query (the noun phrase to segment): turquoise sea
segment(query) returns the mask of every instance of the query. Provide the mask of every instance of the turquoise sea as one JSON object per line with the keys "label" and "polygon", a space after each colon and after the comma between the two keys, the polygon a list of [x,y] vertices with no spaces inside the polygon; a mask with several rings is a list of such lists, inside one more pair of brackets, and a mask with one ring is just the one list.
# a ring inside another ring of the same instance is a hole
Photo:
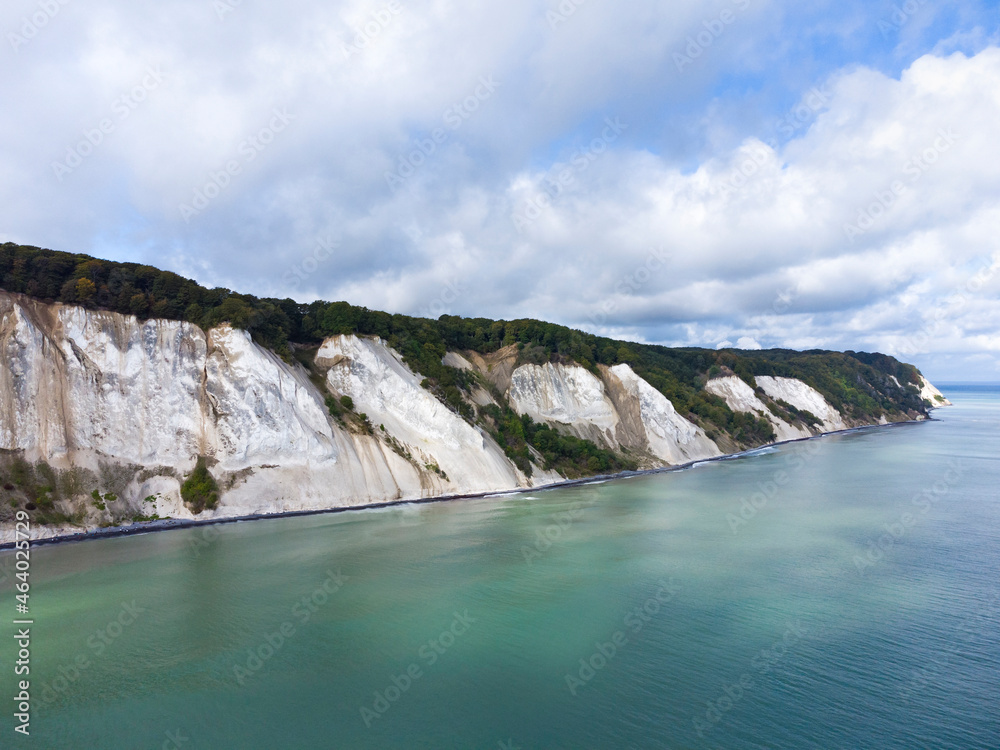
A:
{"label": "turquoise sea", "polygon": [[0,686],[6,707],[0,720],[0,748],[401,748],[563,748],[983,750],[1000,748],[1000,386],[945,386],[956,406],[936,411],[934,421],[853,432],[774,448],[681,471],[531,493],[320,516],[260,521],[36,548],[31,559],[31,736],[14,733],[14,600],[11,552],[0,555],[6,578],[0,587]]}

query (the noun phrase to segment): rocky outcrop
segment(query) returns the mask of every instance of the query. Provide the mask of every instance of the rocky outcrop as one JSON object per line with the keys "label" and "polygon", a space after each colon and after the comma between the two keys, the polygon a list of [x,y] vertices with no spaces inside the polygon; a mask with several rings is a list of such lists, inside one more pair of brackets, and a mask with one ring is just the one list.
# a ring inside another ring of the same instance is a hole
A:
{"label": "rocky outcrop", "polygon": [[[246,332],[223,325],[206,332],[190,323],[164,320],[138,321],[135,317],[54,304],[0,291],[0,461],[15,457],[46,462],[57,472],[76,472],[74,502],[66,501],[62,511],[81,513],[80,522],[89,527],[138,515],[190,519],[192,514],[179,495],[183,479],[203,456],[220,486],[220,504],[198,516],[203,519],[342,507],[445,495],[506,491],[557,482],[561,477],[536,465],[528,478],[507,456],[492,436],[439,401],[393,349],[380,339],[346,335],[326,339],[308,366],[290,363],[254,343]],[[591,370],[568,362],[521,363],[516,345],[492,353],[448,352],[443,363],[473,373],[476,383],[466,397],[478,406],[506,402],[519,413],[637,459],[642,468],[655,468],[719,456],[722,451],[703,429],[678,413],[668,399],[625,364]],[[761,395],[738,377],[712,379],[706,386],[735,410],[755,412],[774,423],[779,441],[846,427],[840,414],[814,389],[793,378],[757,378]],[[823,423],[816,430],[777,417],[762,398],[812,413]],[[114,514],[89,496],[94,489],[117,496]],[[924,380],[924,397],[940,405],[939,392]],[[341,397],[350,397],[354,406],[344,415],[335,413]],[[0,541],[9,540],[13,530],[0,522]]]}
{"label": "rocky outcrop", "polygon": [[[112,483],[121,502],[137,513],[185,518],[192,515],[180,500],[180,478],[192,469],[199,455],[207,457],[224,490],[222,506],[202,517],[329,507],[422,496],[421,474],[372,436],[353,434],[333,424],[320,394],[303,372],[253,343],[245,332],[222,326],[207,333],[184,322],[154,320],[139,323],[135,318],[62,305],[44,306],[24,298],[0,293],[0,449],[65,470],[75,466],[88,470],[104,490]],[[105,520],[95,509],[87,508],[87,523]],[[150,494],[156,497],[155,506],[140,505]]]}
{"label": "rocky outcrop", "polygon": [[620,428],[628,424],[629,429],[618,431],[619,443],[646,450],[665,463],[678,464],[721,455],[721,450],[706,434],[702,428],[696,426],[677,413],[670,400],[637,375],[628,364],[619,364],[607,370],[605,380],[609,385],[609,393],[615,394],[620,391],[611,384],[616,380],[620,387],[622,396],[611,395],[620,414],[638,412],[638,418],[622,419],[619,423]]}
{"label": "rocky outcrop", "polygon": [[760,398],[749,384],[737,376],[728,376],[709,380],[705,387],[705,390],[724,399],[728,407],[734,411],[753,413],[770,421],[774,429],[778,441],[796,440],[814,434],[803,425],[793,425],[774,414]]}
{"label": "rocky outcrop", "polygon": [[510,386],[506,394],[513,408],[520,414],[527,414],[535,421],[560,426],[566,431],[599,444],[617,446],[615,434],[620,419],[611,401],[605,393],[604,384],[592,373],[577,365],[547,363],[543,365],[525,364],[512,371]]}
{"label": "rocky outcrop", "polygon": [[[704,386],[707,391],[724,399],[731,410],[749,413],[768,419],[774,428],[778,441],[797,439],[859,426],[866,423],[848,419],[829,403],[821,393],[801,380],[786,377],[756,376],[757,391],[738,376],[713,378]],[[921,395],[934,406],[951,405],[940,393],[926,379],[922,379],[924,389]],[[910,412],[910,418],[923,419],[923,415]],[[807,415],[811,415],[818,420],[818,424],[812,424]],[[879,419],[878,424],[888,424],[884,415]],[[899,388],[903,387],[896,378],[891,378]],[[789,418],[784,420],[777,412]],[[762,398],[766,398],[770,403],[766,404]]]}
{"label": "rocky outcrop", "polygon": [[925,378],[921,376],[920,381],[920,396],[933,407],[949,406],[953,404],[932,384]]}
{"label": "rocky outcrop", "polygon": [[784,401],[799,410],[809,412],[821,421],[823,433],[846,429],[847,425],[839,412],[816,390],[800,380],[784,377],[758,376],[755,379],[759,388],[763,390],[767,396],[776,402]]}
{"label": "rocky outcrop", "polygon": [[316,356],[316,366],[325,371],[328,385],[335,393],[348,396],[353,400],[355,410],[366,415],[376,433],[391,438],[398,450],[417,468],[426,470],[424,489],[442,495],[449,491],[484,492],[532,485],[510,461],[491,437],[449,409],[420,384],[420,380],[381,339],[363,339],[351,334],[326,339]]}
{"label": "rocky outcrop", "polygon": [[590,440],[601,446],[615,450],[627,449],[638,457],[644,468],[674,465],[721,455],[720,449],[703,430],[677,413],[669,399],[636,374],[629,365],[600,366],[597,374],[578,365],[553,362],[543,364],[517,364],[517,348],[511,346],[485,357],[469,351],[462,357],[446,358],[445,363],[476,371],[504,395],[514,410],[566,433]]}

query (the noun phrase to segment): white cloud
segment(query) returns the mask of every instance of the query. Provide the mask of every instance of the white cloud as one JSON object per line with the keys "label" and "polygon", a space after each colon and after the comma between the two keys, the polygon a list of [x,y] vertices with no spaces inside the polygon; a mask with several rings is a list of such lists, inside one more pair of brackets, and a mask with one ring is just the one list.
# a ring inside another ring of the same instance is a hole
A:
{"label": "white cloud", "polygon": [[737,341],[735,348],[747,350],[758,350],[762,349],[761,344],[752,337],[742,336]]}
{"label": "white cloud", "polygon": [[[917,57],[896,76],[858,64],[801,84],[804,108],[781,104],[779,115],[802,111],[789,140],[771,142],[751,111],[761,103],[715,86],[721,74],[765,76],[782,54],[798,62],[794,32],[846,39],[877,32],[878,14],[865,4],[847,3],[839,17],[815,19],[800,3],[752,3],[693,64],[678,74],[672,56],[726,6],[634,0],[625,6],[586,2],[553,30],[545,17],[552,4],[518,0],[495,6],[458,6],[443,0],[323,3],[295,0],[280,6],[241,4],[220,20],[210,2],[171,0],[153,6],[96,0],[66,5],[32,41],[8,53],[0,80],[0,145],[0,236],[14,241],[152,262],[196,275],[201,281],[267,294],[338,298],[392,311],[545,318],[624,338],[703,346],[762,341],[768,346],[884,349],[948,376],[992,372],[1000,359],[1000,273],[989,279],[961,305],[948,303],[996,251],[1000,166],[993,154],[1000,109],[1000,55],[994,33],[971,21],[933,54]],[[105,118],[114,129],[60,182],[52,169]],[[232,160],[240,168],[190,223],[179,212]],[[394,191],[384,177],[430,138],[432,154]],[[152,65],[164,79],[122,118],[114,104],[140,85]],[[0,29],[17,29],[35,2],[14,0],[0,11]],[[899,50],[917,50],[934,12],[901,29]],[[270,124],[276,107],[295,118],[259,148],[244,146]],[[340,240],[336,255],[295,274],[326,236]],[[499,84],[489,96],[476,96],[484,75]],[[609,140],[605,117],[628,126]],[[801,65],[785,65],[783,77],[799,80]],[[515,227],[533,200],[537,216]],[[343,51],[365,33],[363,50]]]}

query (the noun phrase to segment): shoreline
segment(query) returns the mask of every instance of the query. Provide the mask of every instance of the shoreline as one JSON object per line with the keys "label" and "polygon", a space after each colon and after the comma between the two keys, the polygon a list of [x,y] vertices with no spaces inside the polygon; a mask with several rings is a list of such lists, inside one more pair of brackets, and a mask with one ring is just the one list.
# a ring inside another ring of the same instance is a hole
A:
{"label": "shoreline", "polygon": [[[750,457],[768,448],[871,430],[919,424],[934,420],[933,415],[925,419],[860,426],[772,443],[736,453],[695,460],[687,463],[653,469],[623,472],[562,481],[533,487],[518,487],[512,489],[408,499],[322,509],[313,509],[200,520],[196,519],[166,519],[129,525],[95,529],[76,533],[29,540],[32,548],[47,545],[66,544],[168,531],[205,526],[232,524],[249,521],[258,521],[332,514],[389,508],[398,506],[449,502],[545,491],[621,479],[682,471],[698,465]],[[0,543],[0,552],[15,549],[16,541]]]}

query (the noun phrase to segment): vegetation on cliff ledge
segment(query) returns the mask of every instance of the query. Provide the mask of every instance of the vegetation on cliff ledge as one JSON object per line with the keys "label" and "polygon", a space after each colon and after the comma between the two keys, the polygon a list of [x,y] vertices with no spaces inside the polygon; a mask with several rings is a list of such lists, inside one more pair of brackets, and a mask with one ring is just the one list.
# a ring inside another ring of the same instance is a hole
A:
{"label": "vegetation on cliff ledge", "polygon": [[183,500],[191,509],[193,513],[199,514],[206,509],[212,510],[217,506],[219,497],[219,486],[208,470],[205,457],[198,458],[195,468],[192,473],[181,486],[181,496]]}
{"label": "vegetation on cliff ledge", "polygon": [[[926,414],[926,405],[919,396],[917,369],[885,355],[850,352],[771,350],[756,351],[673,348],[619,341],[536,320],[500,321],[444,315],[435,320],[370,310],[344,302],[299,303],[291,299],[260,298],[221,288],[208,289],[185,277],[146,265],[99,260],[86,255],[65,253],[8,243],[0,246],[0,288],[49,301],[59,301],[149,318],[184,320],[207,329],[224,322],[248,331],[257,342],[291,360],[291,345],[314,346],[327,336],[342,334],[377,335],[399,352],[410,367],[425,378],[424,385],[458,413],[471,420],[476,416],[464,395],[473,385],[473,375],[441,363],[447,350],[471,350],[485,355],[516,344],[521,362],[565,361],[596,371],[598,366],[625,363],[671,400],[678,412],[705,428],[713,437],[728,436],[736,446],[749,447],[774,439],[770,422],[750,414],[732,412],[724,401],[703,389],[710,377],[732,372],[756,388],[756,376],[768,375],[798,378],[815,388],[850,421],[867,422]],[[808,416],[792,413],[779,404],[774,406],[787,417],[808,422]]]}

